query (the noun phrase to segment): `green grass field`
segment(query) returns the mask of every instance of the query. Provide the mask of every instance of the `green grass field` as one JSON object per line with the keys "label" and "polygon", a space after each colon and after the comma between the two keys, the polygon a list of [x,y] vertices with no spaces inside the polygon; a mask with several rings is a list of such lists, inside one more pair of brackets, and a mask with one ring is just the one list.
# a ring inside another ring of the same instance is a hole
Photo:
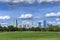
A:
{"label": "green grass field", "polygon": [[60,40],[60,32],[0,32],[0,40]]}

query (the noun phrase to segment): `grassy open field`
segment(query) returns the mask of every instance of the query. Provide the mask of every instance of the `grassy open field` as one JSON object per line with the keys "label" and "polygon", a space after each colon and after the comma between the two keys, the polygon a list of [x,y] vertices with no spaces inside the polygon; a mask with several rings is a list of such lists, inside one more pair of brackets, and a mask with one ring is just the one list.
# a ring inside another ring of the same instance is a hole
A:
{"label": "grassy open field", "polygon": [[0,40],[60,40],[60,32],[0,32]]}

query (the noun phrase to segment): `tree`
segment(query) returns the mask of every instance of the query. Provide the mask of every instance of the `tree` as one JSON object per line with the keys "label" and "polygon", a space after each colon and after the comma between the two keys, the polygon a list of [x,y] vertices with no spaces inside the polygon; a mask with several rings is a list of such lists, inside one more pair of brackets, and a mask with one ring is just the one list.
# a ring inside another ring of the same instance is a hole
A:
{"label": "tree", "polygon": [[36,31],[41,31],[41,28],[40,27],[36,27],[35,30]]}
{"label": "tree", "polygon": [[4,26],[3,29],[4,32],[9,30],[8,29],[8,28]]}
{"label": "tree", "polygon": [[2,32],[3,31],[3,27],[1,25],[0,27],[0,32]]}
{"label": "tree", "polygon": [[59,29],[59,27],[57,26],[52,26],[48,27],[48,30],[51,31],[58,31]]}
{"label": "tree", "polygon": [[35,31],[35,28],[33,27],[28,29],[31,31]]}
{"label": "tree", "polygon": [[10,25],[9,27],[8,25],[8,30],[11,31],[15,31],[15,30],[14,26]]}

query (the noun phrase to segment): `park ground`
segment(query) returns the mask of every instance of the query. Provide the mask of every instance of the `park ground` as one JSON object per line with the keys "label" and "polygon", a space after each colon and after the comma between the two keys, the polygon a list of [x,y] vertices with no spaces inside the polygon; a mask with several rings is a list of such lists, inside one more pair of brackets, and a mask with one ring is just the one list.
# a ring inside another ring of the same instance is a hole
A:
{"label": "park ground", "polygon": [[27,31],[29,32],[0,32],[0,40],[60,40],[60,32],[33,32]]}

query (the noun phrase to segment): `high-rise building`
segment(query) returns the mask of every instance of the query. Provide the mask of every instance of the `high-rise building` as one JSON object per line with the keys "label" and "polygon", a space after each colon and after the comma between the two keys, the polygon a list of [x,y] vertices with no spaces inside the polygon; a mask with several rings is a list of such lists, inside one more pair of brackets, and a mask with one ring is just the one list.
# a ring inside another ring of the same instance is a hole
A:
{"label": "high-rise building", "polygon": [[31,28],[33,24],[33,22],[31,20],[28,25],[29,28]]}
{"label": "high-rise building", "polygon": [[17,19],[15,19],[14,22],[14,27],[18,27]]}
{"label": "high-rise building", "polygon": [[51,24],[47,24],[48,28],[50,26],[54,26]]}
{"label": "high-rise building", "polygon": [[20,24],[19,23],[18,28],[23,28],[23,26],[24,25]]}
{"label": "high-rise building", "polygon": [[27,24],[27,28],[31,28],[32,26],[33,25]]}
{"label": "high-rise building", "polygon": [[44,28],[46,28],[47,24],[45,19],[43,23],[44,24]]}
{"label": "high-rise building", "polygon": [[25,26],[24,27],[26,26],[26,28],[31,28],[33,23],[31,20],[27,20],[25,21],[24,21],[21,23]]}
{"label": "high-rise building", "polygon": [[41,22],[38,22],[38,27],[41,27]]}
{"label": "high-rise building", "polygon": [[26,24],[25,25],[24,23],[23,28],[26,28]]}

